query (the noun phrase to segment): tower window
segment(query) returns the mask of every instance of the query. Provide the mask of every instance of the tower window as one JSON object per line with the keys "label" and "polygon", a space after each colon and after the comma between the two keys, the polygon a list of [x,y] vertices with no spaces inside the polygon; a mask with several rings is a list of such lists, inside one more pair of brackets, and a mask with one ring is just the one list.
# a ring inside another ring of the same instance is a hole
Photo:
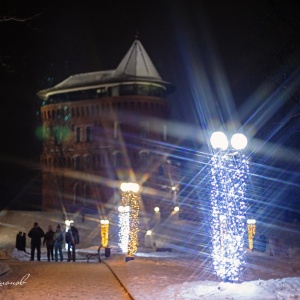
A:
{"label": "tower window", "polygon": [[79,154],[77,157],[76,155],[73,159],[74,165],[74,169],[76,170],[80,170],[81,164],[81,160]]}
{"label": "tower window", "polygon": [[78,143],[82,141],[81,127],[77,127],[76,130],[76,142],[78,142]]}
{"label": "tower window", "polygon": [[92,158],[90,154],[86,154],[85,156],[84,154],[84,165],[86,169],[90,169],[92,165],[91,162],[92,162]]}
{"label": "tower window", "polygon": [[120,122],[115,122],[114,125],[114,139],[118,139],[121,135],[121,127],[122,123]]}
{"label": "tower window", "polygon": [[113,153],[113,163],[114,167],[120,167],[124,166],[123,156],[121,152],[119,151],[117,151]]}
{"label": "tower window", "polygon": [[92,140],[92,128],[93,127],[89,126],[87,127],[86,128],[86,142],[91,142]]}
{"label": "tower window", "polygon": [[148,166],[148,165],[149,159],[148,161],[149,156],[148,152],[144,151],[142,151],[139,156],[140,166]]}
{"label": "tower window", "polygon": [[148,138],[149,132],[149,123],[147,122],[143,122],[142,124],[141,122],[140,133],[141,138]]}

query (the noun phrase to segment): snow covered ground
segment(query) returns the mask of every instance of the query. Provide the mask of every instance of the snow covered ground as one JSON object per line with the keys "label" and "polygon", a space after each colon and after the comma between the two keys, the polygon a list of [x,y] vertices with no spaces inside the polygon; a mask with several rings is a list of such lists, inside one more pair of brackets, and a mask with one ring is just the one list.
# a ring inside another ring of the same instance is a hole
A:
{"label": "snow covered ground", "polygon": [[[109,258],[103,258],[104,263],[108,265],[117,276],[130,294],[135,300],[144,299],[154,300],[161,299],[232,299],[259,299],[263,300],[274,299],[300,299],[300,248],[296,247],[288,248],[289,256],[270,256],[268,251],[264,253],[256,252],[250,252],[245,249],[247,265],[243,274],[242,283],[234,284],[221,282],[212,274],[211,261],[207,255],[200,252],[187,250],[186,252],[173,247],[171,252],[155,252],[153,248],[140,247],[134,260],[126,262],[116,243],[110,243],[112,252]],[[20,263],[29,260],[29,254],[17,251],[11,247],[14,238],[10,230],[14,224],[4,224],[0,218],[0,274],[9,271],[9,262],[4,259],[11,258],[19,259]],[[97,245],[85,247],[79,247],[77,254],[78,259],[75,263],[86,267],[86,262],[85,252],[96,252]],[[42,248],[42,260],[46,260],[45,248]],[[64,268],[66,263],[58,263],[56,268]],[[11,238],[6,234],[5,227],[10,234]],[[6,276],[4,275],[0,277],[0,283]],[[97,263],[95,259],[90,264]],[[61,289],[60,284],[56,288]],[[167,245],[172,247],[171,242]],[[1,238],[4,237],[5,244]],[[29,252],[29,242],[27,248]],[[0,290],[6,288],[2,286]],[[34,285],[38,289],[38,285]]]}

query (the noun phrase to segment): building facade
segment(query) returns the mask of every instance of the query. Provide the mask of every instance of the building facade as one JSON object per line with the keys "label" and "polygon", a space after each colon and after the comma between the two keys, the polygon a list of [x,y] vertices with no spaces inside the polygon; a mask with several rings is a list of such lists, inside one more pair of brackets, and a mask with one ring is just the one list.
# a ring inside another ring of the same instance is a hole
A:
{"label": "building facade", "polygon": [[135,40],[129,50],[115,70],[102,71],[73,75],[51,88],[41,91],[37,94],[43,101],[41,112],[44,140],[41,157],[42,179],[42,204],[43,210],[52,210],[97,212],[103,215],[120,203],[120,183],[131,181],[139,183],[141,187],[142,203],[142,213],[151,214],[156,206],[165,206],[166,215],[169,207],[168,203],[174,201],[174,192],[178,187],[174,166],[169,157],[170,151],[168,145],[171,141],[168,134],[168,121],[170,108],[167,96],[174,91],[174,86],[162,79],[139,40]]}

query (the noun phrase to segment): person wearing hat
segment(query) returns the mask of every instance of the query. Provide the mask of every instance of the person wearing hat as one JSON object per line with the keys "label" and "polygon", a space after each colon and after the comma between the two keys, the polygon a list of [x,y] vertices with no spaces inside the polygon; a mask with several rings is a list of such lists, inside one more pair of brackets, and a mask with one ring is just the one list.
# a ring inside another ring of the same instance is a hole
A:
{"label": "person wearing hat", "polygon": [[63,233],[60,227],[60,224],[58,224],[56,228],[56,231],[54,235],[54,242],[55,260],[57,263],[58,259],[58,254],[59,252],[60,260],[61,261],[63,261],[62,245],[63,245],[64,238]]}
{"label": "person wearing hat", "polygon": [[40,261],[41,257],[41,237],[42,239],[45,235],[44,232],[41,227],[40,228],[37,222],[35,222],[33,228],[29,231],[28,236],[29,237],[31,238],[31,259],[29,260],[33,261],[34,259],[35,249],[37,249],[37,260]]}
{"label": "person wearing hat", "polygon": [[48,230],[48,232],[46,232],[43,242],[43,245],[44,247],[46,243],[47,253],[47,257],[49,262],[50,261],[50,257],[51,255],[51,259],[54,260],[53,252],[54,246],[54,236],[55,232],[54,232],[52,227],[53,226],[49,225]]}
{"label": "person wearing hat", "polygon": [[[72,258],[73,262],[75,262],[76,258],[75,252],[76,248],[76,245],[79,244],[79,234],[78,229],[74,226],[74,222],[70,222],[70,227],[67,233],[66,234],[66,242],[68,245],[68,263]],[[71,247],[72,249],[72,257],[71,254]]]}

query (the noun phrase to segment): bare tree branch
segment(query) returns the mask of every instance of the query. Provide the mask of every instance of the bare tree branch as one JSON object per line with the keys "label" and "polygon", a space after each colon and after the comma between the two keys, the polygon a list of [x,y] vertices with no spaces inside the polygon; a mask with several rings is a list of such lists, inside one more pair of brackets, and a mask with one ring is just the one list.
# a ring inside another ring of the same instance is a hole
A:
{"label": "bare tree branch", "polygon": [[41,13],[37,13],[39,14],[35,14],[34,16],[23,18],[15,16],[0,16],[0,22],[7,22],[11,21],[18,22],[26,22],[31,20],[41,15]]}

